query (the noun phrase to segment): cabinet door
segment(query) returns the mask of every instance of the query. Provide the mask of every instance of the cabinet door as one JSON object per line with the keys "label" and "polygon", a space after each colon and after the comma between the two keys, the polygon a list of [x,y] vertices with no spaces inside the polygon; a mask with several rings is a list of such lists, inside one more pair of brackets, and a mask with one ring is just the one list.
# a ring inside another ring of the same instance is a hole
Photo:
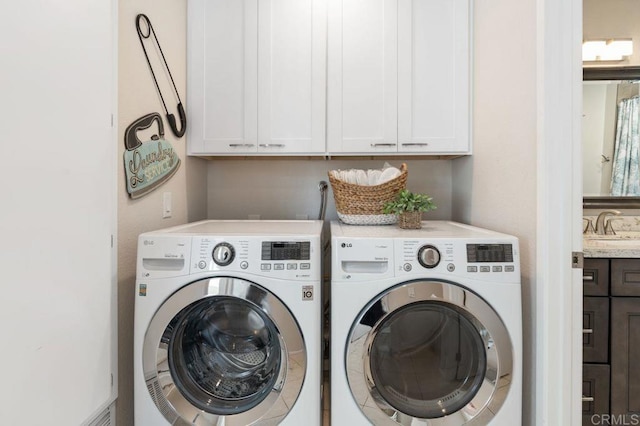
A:
{"label": "cabinet door", "polygon": [[582,408],[582,426],[602,424],[600,415],[609,413],[610,381],[610,366],[605,364],[585,364],[583,367],[582,392],[583,399]]}
{"label": "cabinet door", "polygon": [[257,47],[258,43],[257,26],[258,0],[188,0],[187,99],[187,114],[188,120],[187,141],[189,154],[233,153],[251,153],[257,151]]}
{"label": "cabinet door", "polygon": [[589,259],[585,259],[583,271],[583,294],[586,296],[609,296],[609,259],[591,258]]}
{"label": "cabinet door", "polygon": [[397,0],[329,0],[328,69],[328,151],[335,153],[378,153],[397,152]]}
{"label": "cabinet door", "polygon": [[613,297],[611,304],[612,313],[611,318],[611,414],[620,414],[640,413],[640,364],[637,360],[640,360],[640,298]]}
{"label": "cabinet door", "polygon": [[611,259],[611,294],[614,296],[640,296],[640,260],[636,259]]}
{"label": "cabinet door", "polygon": [[404,152],[447,153],[470,153],[470,9],[469,0],[399,0],[398,19],[398,150]]}
{"label": "cabinet door", "polygon": [[583,361],[604,363],[608,362],[609,356],[609,297],[584,297],[583,302]]}
{"label": "cabinet door", "polygon": [[259,24],[258,83],[258,152],[263,153],[325,153],[326,62],[326,45],[327,7],[326,0],[260,0],[258,20]]}

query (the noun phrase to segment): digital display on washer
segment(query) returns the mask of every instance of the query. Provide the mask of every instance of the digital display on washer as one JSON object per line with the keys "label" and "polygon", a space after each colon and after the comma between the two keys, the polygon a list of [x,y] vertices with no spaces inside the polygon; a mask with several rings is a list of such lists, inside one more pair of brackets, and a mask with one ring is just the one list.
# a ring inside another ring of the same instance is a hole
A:
{"label": "digital display on washer", "polygon": [[513,253],[511,244],[467,244],[467,260],[469,263],[500,262],[513,262]]}
{"label": "digital display on washer", "polygon": [[262,254],[261,259],[274,261],[281,260],[310,260],[310,241],[296,242],[286,242],[264,241],[262,243]]}

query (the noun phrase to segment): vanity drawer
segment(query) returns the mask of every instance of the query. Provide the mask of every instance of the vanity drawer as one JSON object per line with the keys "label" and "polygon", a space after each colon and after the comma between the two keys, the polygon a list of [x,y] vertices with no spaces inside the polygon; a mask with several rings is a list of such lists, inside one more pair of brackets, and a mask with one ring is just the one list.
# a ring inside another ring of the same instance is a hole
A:
{"label": "vanity drawer", "polygon": [[609,355],[609,297],[584,297],[583,302],[583,362],[588,363],[607,363]]}
{"label": "vanity drawer", "polygon": [[611,294],[615,296],[640,296],[640,259],[611,259]]}
{"label": "vanity drawer", "polygon": [[583,277],[583,292],[584,296],[607,296],[609,293],[609,259],[590,258],[584,260]]}
{"label": "vanity drawer", "polygon": [[604,414],[609,413],[610,403],[610,366],[605,364],[583,364],[582,394],[583,398],[582,407],[582,426],[591,425],[602,424],[600,418],[594,414]]}

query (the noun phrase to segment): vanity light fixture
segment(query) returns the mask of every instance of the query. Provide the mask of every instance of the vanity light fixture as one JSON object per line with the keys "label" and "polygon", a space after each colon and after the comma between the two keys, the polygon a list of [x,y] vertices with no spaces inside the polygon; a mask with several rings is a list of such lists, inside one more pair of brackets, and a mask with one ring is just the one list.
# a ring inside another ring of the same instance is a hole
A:
{"label": "vanity light fixture", "polygon": [[583,42],[582,51],[582,61],[620,61],[633,53],[633,43],[631,39],[610,39],[606,40],[591,40]]}

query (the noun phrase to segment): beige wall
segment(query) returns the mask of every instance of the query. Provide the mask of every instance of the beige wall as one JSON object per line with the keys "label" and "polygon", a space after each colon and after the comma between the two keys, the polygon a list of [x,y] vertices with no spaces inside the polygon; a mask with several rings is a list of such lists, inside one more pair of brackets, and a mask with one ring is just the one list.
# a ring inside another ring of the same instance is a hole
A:
{"label": "beige wall", "polygon": [[[409,170],[407,187],[414,192],[426,193],[433,197],[437,209],[424,215],[429,219],[448,219],[452,216],[451,205],[451,160],[410,160],[404,159],[395,160],[347,160],[343,159],[321,160],[286,159],[282,160],[257,159],[253,160],[215,160],[210,163],[208,169],[208,217],[214,219],[247,219],[249,215],[260,215],[260,219],[295,219],[300,215],[307,215],[309,219],[317,219],[320,207],[320,196],[318,185],[320,181],[328,181],[328,170],[356,168],[360,169],[381,168],[385,162],[398,167],[405,161]],[[332,191],[328,195],[326,220],[337,220]]]}
{"label": "beige wall", "polygon": [[537,115],[536,104],[536,2],[532,0],[515,2],[511,0],[498,0],[490,2],[474,2],[474,100],[473,131],[474,143],[473,156],[453,161],[453,197],[452,201],[453,219],[514,235],[519,238],[521,253],[524,344],[524,376],[523,425],[534,425],[534,405],[535,350],[533,343],[535,338],[536,204],[537,153],[536,148]]}
{"label": "beige wall", "polygon": [[[137,200],[131,200],[126,192],[123,172],[119,175],[118,204],[118,306],[119,384],[117,406],[117,424],[121,426],[133,426],[133,329],[135,266],[138,234],[146,231],[203,219],[206,213],[206,161],[185,156],[186,136],[178,140],[172,133],[165,118],[165,139],[171,143],[181,159],[180,168],[170,180],[151,193]],[[123,139],[125,128],[136,119],[148,113],[155,112],[165,115],[139,42],[135,26],[135,19],[138,13],[145,13],[151,20],[183,102],[186,106],[186,1],[160,0],[128,0],[119,2],[119,114],[118,130],[120,144],[118,152],[118,162],[122,164],[124,145]],[[175,98],[161,68],[156,68],[156,75],[163,84],[162,92],[170,112],[177,116]],[[172,192],[173,214],[169,219],[162,219],[162,197],[164,192]],[[146,47],[152,58],[158,57],[152,47]],[[140,140],[148,140],[148,134],[140,133]]]}

